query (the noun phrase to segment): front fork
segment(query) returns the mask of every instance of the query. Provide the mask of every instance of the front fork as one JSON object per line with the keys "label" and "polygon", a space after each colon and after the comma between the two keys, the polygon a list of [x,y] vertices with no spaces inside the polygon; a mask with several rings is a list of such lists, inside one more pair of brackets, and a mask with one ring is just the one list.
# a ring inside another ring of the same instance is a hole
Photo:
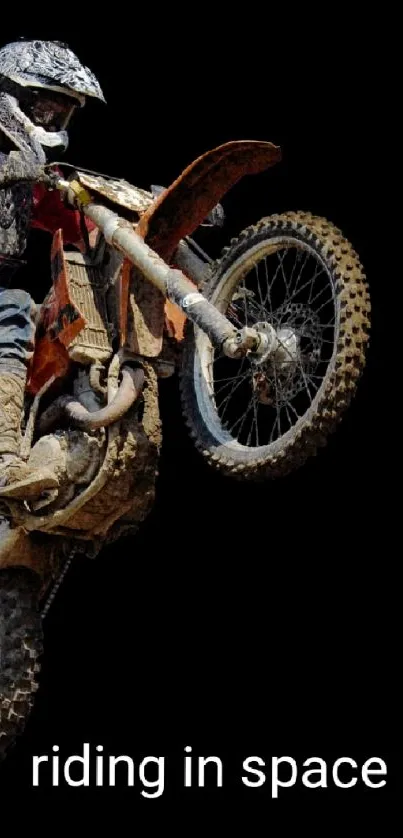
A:
{"label": "front fork", "polygon": [[160,290],[164,296],[180,308],[189,320],[202,329],[210,338],[215,347],[231,358],[239,358],[252,351],[256,357],[267,352],[269,342],[265,332],[248,327],[238,329],[211,303],[194,286],[181,270],[173,269],[153,250],[144,241],[135,231],[132,224],[104,206],[93,202],[92,198],[78,182],[60,180],[56,183],[59,189],[68,193],[72,199],[103,233],[106,241],[118,250],[135,265],[144,277]]}

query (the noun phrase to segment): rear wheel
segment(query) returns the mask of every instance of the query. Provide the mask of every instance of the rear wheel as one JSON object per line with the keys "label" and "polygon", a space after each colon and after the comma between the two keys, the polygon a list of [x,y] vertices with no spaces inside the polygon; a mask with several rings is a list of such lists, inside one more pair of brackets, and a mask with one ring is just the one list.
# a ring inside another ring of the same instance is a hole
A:
{"label": "rear wheel", "polygon": [[239,235],[223,253],[222,257],[214,266],[203,292],[237,327],[253,326],[268,336],[270,350],[259,356],[249,355],[240,361],[227,358],[215,350],[209,338],[199,328],[188,322],[184,348],[181,375],[181,392],[184,417],[197,447],[210,463],[225,474],[256,480],[284,475],[298,467],[324,444],[350,403],[365,363],[370,324],[370,303],[366,279],[361,263],[351,244],[329,220],[307,213],[291,212],[265,218]]}
{"label": "rear wheel", "polygon": [[16,743],[17,737],[23,733],[29,715],[32,709],[38,685],[38,676],[40,669],[40,657],[43,651],[42,622],[38,607],[39,577],[33,572],[24,568],[12,568],[0,571],[0,760],[4,759],[12,746]]}

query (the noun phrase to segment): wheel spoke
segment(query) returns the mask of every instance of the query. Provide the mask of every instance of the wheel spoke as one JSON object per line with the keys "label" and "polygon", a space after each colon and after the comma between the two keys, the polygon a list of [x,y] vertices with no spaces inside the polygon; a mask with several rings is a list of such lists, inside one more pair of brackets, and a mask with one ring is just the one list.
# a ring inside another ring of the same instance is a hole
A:
{"label": "wheel spoke", "polygon": [[[339,293],[334,267],[328,256],[329,247],[340,248],[335,231],[306,214],[287,215],[267,222],[267,236],[264,222],[244,240],[239,240],[233,250],[233,262],[228,251],[217,273],[217,284],[211,283],[215,298],[227,307],[227,316],[238,329],[249,325],[273,338],[264,353],[249,353],[239,362],[213,350],[208,337],[200,337],[201,353],[199,371],[197,375],[197,406],[206,418],[205,424],[219,444],[214,448],[219,458],[222,445],[227,459],[242,462],[243,449],[261,449],[258,456],[268,461],[273,444],[280,451],[285,433],[290,441],[290,448],[301,445],[299,438],[295,442],[292,434],[297,422],[302,428],[306,412],[313,409],[314,401],[323,390],[323,404],[328,397],[324,386],[337,356],[337,340],[340,316]],[[345,285],[354,278],[354,286],[360,285],[360,277],[355,273],[344,276]],[[365,309],[365,300],[360,296],[359,305]],[[242,465],[248,471],[252,458]]]}

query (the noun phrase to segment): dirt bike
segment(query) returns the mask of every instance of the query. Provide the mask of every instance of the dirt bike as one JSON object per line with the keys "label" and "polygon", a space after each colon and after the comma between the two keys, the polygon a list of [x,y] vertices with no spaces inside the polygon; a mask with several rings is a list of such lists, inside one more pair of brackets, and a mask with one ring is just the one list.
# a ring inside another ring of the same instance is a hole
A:
{"label": "dirt bike", "polygon": [[349,404],[365,363],[370,323],[370,300],[364,270],[351,244],[330,221],[302,211],[266,216],[231,241],[218,260],[211,260],[193,237],[202,224],[223,224],[221,198],[242,176],[261,173],[281,160],[281,149],[268,142],[235,140],[199,156],[167,189],[142,190],[123,180],[76,169],[51,181],[68,202],[97,225],[98,241],[84,253],[64,244],[61,230],[54,235],[51,252],[52,286],[39,311],[35,350],[28,377],[23,432],[23,457],[34,466],[46,464],[57,476],[59,485],[34,500],[14,498],[12,489],[0,489],[0,510],[8,524],[0,538],[0,657],[0,753],[3,758],[24,728],[38,689],[43,619],[73,557],[93,555],[128,531],[135,532],[153,506],[162,435],[158,394],[158,378],[178,373],[183,417],[199,453],[223,476],[244,480],[264,480],[284,476],[302,465],[328,439]]}

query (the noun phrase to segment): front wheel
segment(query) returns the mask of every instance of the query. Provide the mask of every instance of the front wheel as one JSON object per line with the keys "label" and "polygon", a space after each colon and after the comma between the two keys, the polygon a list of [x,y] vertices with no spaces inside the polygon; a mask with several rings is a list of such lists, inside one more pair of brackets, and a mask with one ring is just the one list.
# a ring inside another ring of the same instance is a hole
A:
{"label": "front wheel", "polygon": [[284,475],[300,466],[324,444],[350,403],[365,363],[370,324],[370,302],[366,278],[360,261],[351,244],[331,222],[308,213],[291,212],[265,218],[242,232],[224,251],[220,260],[214,266],[202,293],[238,327],[251,326],[269,335],[268,351],[263,355],[248,355],[239,361],[228,358],[216,351],[207,335],[191,323],[187,324],[181,372],[181,394],[183,414],[197,448],[212,465],[226,475],[256,480]]}

